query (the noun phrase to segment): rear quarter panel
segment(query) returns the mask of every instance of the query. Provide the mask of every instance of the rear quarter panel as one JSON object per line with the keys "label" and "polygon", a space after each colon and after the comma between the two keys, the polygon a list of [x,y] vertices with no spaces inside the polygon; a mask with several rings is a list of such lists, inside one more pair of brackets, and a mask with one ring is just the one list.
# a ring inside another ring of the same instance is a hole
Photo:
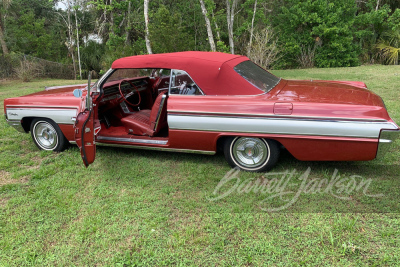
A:
{"label": "rear quarter panel", "polygon": [[168,101],[168,122],[170,129],[170,146],[176,148],[213,151],[217,149],[217,140],[222,137],[233,136],[249,136],[272,139],[278,141],[298,160],[341,161],[371,160],[375,158],[378,144],[379,133],[382,128],[395,128],[386,110],[380,106],[351,105],[339,104],[293,102],[293,113],[289,115],[280,115],[274,114],[274,101],[269,94],[256,96],[202,96],[170,95]]}

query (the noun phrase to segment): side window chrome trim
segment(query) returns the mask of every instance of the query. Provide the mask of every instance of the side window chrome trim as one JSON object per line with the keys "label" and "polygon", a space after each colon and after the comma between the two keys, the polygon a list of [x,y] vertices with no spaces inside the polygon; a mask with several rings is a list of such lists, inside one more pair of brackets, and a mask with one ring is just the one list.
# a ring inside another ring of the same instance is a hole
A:
{"label": "side window chrome trim", "polygon": [[97,92],[103,93],[102,92],[103,83],[107,80],[110,75],[116,71],[116,69],[113,69],[111,68],[98,80],[97,85],[97,89],[96,87]]}

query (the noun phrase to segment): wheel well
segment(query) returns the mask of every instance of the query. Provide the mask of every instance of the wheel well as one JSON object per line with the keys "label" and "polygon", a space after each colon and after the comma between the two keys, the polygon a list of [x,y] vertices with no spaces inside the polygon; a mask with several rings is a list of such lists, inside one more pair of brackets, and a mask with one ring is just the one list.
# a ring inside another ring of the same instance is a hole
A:
{"label": "wheel well", "polygon": [[[226,141],[234,139],[234,138],[238,136],[220,136],[217,140],[216,149],[217,149],[217,153],[223,151],[223,148]],[[272,140],[276,142],[281,149],[285,148],[280,142],[275,139],[271,138],[264,138],[262,139]],[[237,135],[239,136],[241,135]],[[262,138],[261,136],[260,138]]]}
{"label": "wheel well", "polygon": [[222,152],[223,152],[225,142],[228,140],[230,140],[234,138],[234,136],[220,136],[217,140],[216,147],[217,153]]}
{"label": "wheel well", "polygon": [[36,117],[24,117],[21,122],[22,126],[26,133],[28,133],[30,131],[30,127],[32,122]]}
{"label": "wheel well", "polygon": [[51,120],[53,123],[54,121],[48,118],[44,117],[24,117],[21,122],[22,126],[26,133],[30,132],[30,128],[31,124],[34,119],[44,119]]}

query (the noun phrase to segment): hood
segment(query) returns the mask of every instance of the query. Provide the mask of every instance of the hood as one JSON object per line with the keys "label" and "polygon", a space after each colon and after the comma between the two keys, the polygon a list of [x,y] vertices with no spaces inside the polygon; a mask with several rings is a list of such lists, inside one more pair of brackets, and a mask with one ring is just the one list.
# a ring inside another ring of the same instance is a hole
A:
{"label": "hood", "polygon": [[307,102],[341,104],[384,106],[383,102],[380,97],[366,88],[365,84],[360,82],[330,81],[310,81],[288,80],[286,85],[282,89],[278,91],[275,97],[280,101]]}

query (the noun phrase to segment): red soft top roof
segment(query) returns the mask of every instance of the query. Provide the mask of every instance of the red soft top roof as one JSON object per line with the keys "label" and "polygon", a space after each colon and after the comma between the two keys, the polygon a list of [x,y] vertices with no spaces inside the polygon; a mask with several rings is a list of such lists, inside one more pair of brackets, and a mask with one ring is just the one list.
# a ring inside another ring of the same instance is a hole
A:
{"label": "red soft top roof", "polygon": [[218,52],[211,52],[189,51],[183,52],[132,56],[119,59],[113,62],[112,69],[135,68],[159,68],[184,70],[189,74],[206,95],[252,95],[264,93],[252,85],[248,82],[232,68],[241,62],[249,60],[248,57]]}

